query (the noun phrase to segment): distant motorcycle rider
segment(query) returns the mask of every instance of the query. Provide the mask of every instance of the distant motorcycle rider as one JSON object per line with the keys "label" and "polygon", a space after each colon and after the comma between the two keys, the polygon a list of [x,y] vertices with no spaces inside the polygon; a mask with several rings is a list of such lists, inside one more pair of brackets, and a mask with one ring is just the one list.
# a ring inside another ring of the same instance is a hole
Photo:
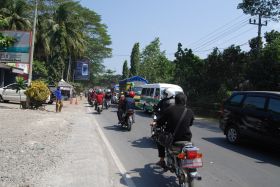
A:
{"label": "distant motorcycle rider", "polygon": [[112,94],[110,89],[107,89],[105,95],[105,103],[104,103],[106,107],[106,108],[111,104]]}
{"label": "distant motorcycle rider", "polygon": [[123,114],[125,111],[125,96],[122,94],[121,93],[118,104],[118,109],[117,114],[119,122],[117,123],[119,124],[121,123]]}
{"label": "distant motorcycle rider", "polygon": [[134,124],[135,122],[135,116],[134,112],[135,106],[135,100],[133,99],[135,95],[135,92],[134,91],[130,91],[126,93],[125,104],[125,114],[126,114],[128,110],[133,110],[132,120]]}
{"label": "distant motorcycle rider", "polygon": [[97,105],[103,105],[104,94],[102,93],[101,89],[97,89],[99,90],[96,90],[96,95],[97,93],[96,97],[95,108],[96,111],[97,109]]}

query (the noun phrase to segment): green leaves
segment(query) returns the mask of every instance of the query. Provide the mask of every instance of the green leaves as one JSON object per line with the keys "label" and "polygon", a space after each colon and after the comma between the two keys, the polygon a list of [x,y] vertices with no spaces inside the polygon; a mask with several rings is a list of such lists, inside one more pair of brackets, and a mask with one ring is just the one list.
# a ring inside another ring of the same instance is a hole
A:
{"label": "green leaves", "polygon": [[170,61],[169,61],[165,55],[165,52],[160,50],[160,42],[159,38],[155,38],[150,44],[145,47],[141,54],[141,59],[139,71],[139,75],[143,77],[148,80],[151,83],[164,82],[169,83],[173,76],[173,67],[174,67]]}
{"label": "green leaves", "polygon": [[265,18],[269,18],[275,21],[278,21],[280,18],[280,0],[243,0],[242,3],[239,3],[237,8],[240,9],[242,9],[245,14],[249,14],[253,16],[258,15]]}
{"label": "green leaves", "polygon": [[123,64],[122,77],[122,79],[125,79],[129,77],[129,71],[127,61],[126,59]]}
{"label": "green leaves", "polygon": [[4,36],[3,35],[0,31],[0,49],[3,48],[9,47],[13,45],[16,41],[16,39],[12,37]]}
{"label": "green leaves", "polygon": [[131,67],[130,72],[130,76],[134,76],[138,75],[140,62],[140,54],[139,43],[135,43],[132,50],[130,61],[130,65]]}

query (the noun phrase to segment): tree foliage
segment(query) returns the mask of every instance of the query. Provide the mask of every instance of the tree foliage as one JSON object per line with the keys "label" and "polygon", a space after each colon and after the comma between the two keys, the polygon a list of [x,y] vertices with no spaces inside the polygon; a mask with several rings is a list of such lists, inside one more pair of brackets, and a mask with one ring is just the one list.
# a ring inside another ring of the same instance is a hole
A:
{"label": "tree foliage", "polygon": [[130,58],[130,76],[134,76],[138,75],[140,62],[140,54],[139,43],[135,43],[132,50]]}
{"label": "tree foliage", "polygon": [[125,79],[129,77],[129,70],[127,62],[127,60],[125,60],[123,64],[122,75],[122,79]]}
{"label": "tree foliage", "polygon": [[265,18],[269,18],[275,21],[279,20],[280,18],[280,0],[243,0],[242,3],[239,3],[237,8],[240,9],[242,9],[245,14],[249,14],[253,16],[258,15]]}
{"label": "tree foliage", "polygon": [[[74,70],[76,67],[76,61],[80,59],[88,59],[90,63],[90,67],[95,67],[90,69],[90,81],[99,76],[104,70],[103,59],[111,56],[111,49],[110,47],[111,41],[110,37],[107,33],[107,29],[106,25],[102,23],[101,17],[95,12],[86,8],[81,6],[80,3],[73,0],[40,0],[38,8],[38,22],[37,22],[34,58],[38,63],[34,63],[39,66],[38,62],[48,70],[48,80],[53,83],[58,82],[62,78],[71,80],[74,76]],[[25,30],[31,30],[31,24],[33,21],[34,0],[1,0],[0,17],[0,29]]]}
{"label": "tree foliage", "polygon": [[150,44],[145,47],[141,54],[141,61],[140,65],[141,67],[139,70],[139,75],[145,78],[151,82],[151,83],[162,82],[170,82],[173,76],[172,75],[174,65],[169,61],[165,55],[165,52],[160,50],[160,42],[159,38],[155,38]]}

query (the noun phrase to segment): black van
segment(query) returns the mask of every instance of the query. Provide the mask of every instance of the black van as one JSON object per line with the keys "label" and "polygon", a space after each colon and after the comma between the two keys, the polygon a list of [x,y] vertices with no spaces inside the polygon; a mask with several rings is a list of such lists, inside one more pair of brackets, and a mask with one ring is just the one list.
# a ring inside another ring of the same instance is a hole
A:
{"label": "black van", "polygon": [[239,142],[243,138],[248,137],[253,138],[257,140],[268,141],[280,145],[280,92],[262,91],[241,91],[237,92],[234,92],[222,105],[221,111],[220,126],[229,142],[234,144]]}

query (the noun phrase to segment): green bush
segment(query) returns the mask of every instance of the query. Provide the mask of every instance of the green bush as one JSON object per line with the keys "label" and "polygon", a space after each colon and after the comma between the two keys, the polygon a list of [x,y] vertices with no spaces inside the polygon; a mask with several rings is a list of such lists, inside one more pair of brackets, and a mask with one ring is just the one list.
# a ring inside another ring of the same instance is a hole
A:
{"label": "green bush", "polygon": [[25,93],[30,100],[30,105],[35,108],[41,107],[43,103],[45,103],[48,98],[50,94],[49,88],[47,86],[43,81],[32,81],[31,86],[29,86],[25,92]]}

